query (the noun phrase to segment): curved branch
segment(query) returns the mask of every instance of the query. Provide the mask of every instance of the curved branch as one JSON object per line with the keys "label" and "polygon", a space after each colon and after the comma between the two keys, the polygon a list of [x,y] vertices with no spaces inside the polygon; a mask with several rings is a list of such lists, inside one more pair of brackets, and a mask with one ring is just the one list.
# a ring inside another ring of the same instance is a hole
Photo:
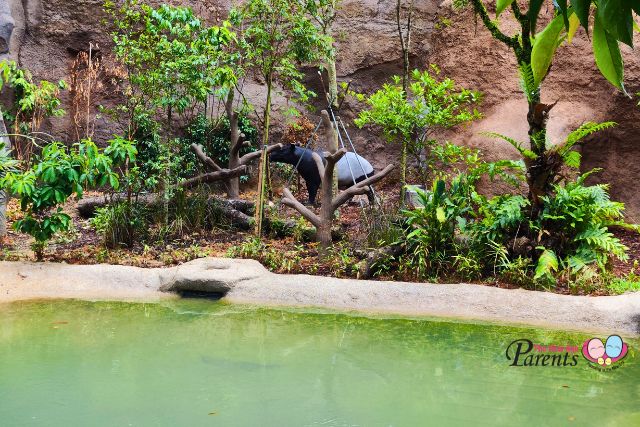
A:
{"label": "curved branch", "polygon": [[198,144],[193,143],[191,146],[192,151],[194,152],[199,160],[211,169],[217,172],[224,170],[220,166],[215,163],[210,157],[206,155],[202,146]]}
{"label": "curved branch", "polygon": [[368,191],[367,187],[383,179],[394,169],[395,165],[388,165],[384,170],[366,179],[343,191],[332,201],[332,209],[335,210],[352,198],[357,195],[366,194]]}
{"label": "curved branch", "polygon": [[325,160],[326,158],[328,164],[332,164],[335,165],[345,154],[346,156],[347,150],[344,148],[342,148],[337,151],[331,154],[325,154]]}
{"label": "curved branch", "polygon": [[485,6],[482,0],[472,0],[472,2],[475,12],[479,14],[485,27],[489,30],[494,38],[502,42],[508,46],[514,49],[520,48],[517,36],[510,37],[503,33],[498,27],[491,19]]}
{"label": "curved branch", "polygon": [[311,155],[313,160],[314,160],[320,176],[323,177],[325,176],[325,167],[323,162],[322,159],[318,153],[314,152],[313,151]]}
{"label": "curved branch", "polygon": [[322,222],[319,216],[314,213],[295,198],[288,188],[283,188],[283,196],[282,202],[283,204],[296,210],[306,219],[317,229],[321,226]]}
{"label": "curved branch", "polygon": [[231,170],[227,169],[223,169],[218,171],[205,174],[189,179],[179,184],[180,187],[185,188],[190,188],[200,184],[214,182],[224,180],[230,178],[240,176],[246,172],[247,167],[243,165],[238,167]]}
{"label": "curved branch", "polygon": [[[245,165],[254,160],[259,158],[262,154],[262,150],[258,150],[247,154],[241,157],[239,161],[241,165]],[[275,144],[267,147],[267,154],[269,154],[273,151],[280,149],[284,146],[283,145],[279,143],[280,144]]]}

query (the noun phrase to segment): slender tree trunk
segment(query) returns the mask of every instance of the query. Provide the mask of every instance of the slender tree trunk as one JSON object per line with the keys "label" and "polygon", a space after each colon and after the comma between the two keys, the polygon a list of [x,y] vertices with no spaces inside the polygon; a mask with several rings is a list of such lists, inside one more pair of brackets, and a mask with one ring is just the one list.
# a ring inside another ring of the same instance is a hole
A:
{"label": "slender tree trunk", "polygon": [[[0,190],[0,240],[4,239],[7,235],[7,219],[6,215],[7,207],[9,196],[8,192],[4,190]],[[11,142],[10,138],[6,135],[7,132],[4,120],[3,119],[2,112],[0,109],[0,143],[4,144],[2,151],[6,153],[11,153]]]}
{"label": "slender tree trunk", "polygon": [[407,13],[406,33],[402,28],[401,10],[402,8],[402,0],[397,0],[396,7],[396,18],[398,33],[400,39],[401,45],[403,64],[403,69],[402,82],[405,95],[408,93],[408,86],[410,67],[410,63],[409,59],[410,51],[412,26],[413,0],[410,0]]}
{"label": "slender tree trunk", "polygon": [[[338,115],[338,95],[337,74],[335,58],[331,58],[327,60],[327,65],[329,92],[329,102],[335,114]],[[332,135],[328,142],[329,144],[328,151],[332,153],[337,151],[339,148],[339,139],[338,134],[339,130],[337,122],[333,122],[333,130]],[[332,179],[332,197],[338,194],[338,178],[336,173],[334,173]],[[339,216],[339,210],[335,212]]]}
{"label": "slender tree trunk", "polygon": [[[240,151],[242,143],[239,127],[239,120],[238,113],[233,109],[234,97],[234,93],[231,89],[225,104],[225,109],[230,128],[230,149],[228,169],[232,170],[240,166]],[[240,192],[240,177],[231,177],[227,183],[227,195],[229,199],[235,199],[239,198]]]}
{"label": "slender tree trunk", "polygon": [[263,135],[261,148],[262,152],[260,161],[258,189],[258,202],[256,206],[256,233],[259,238],[262,234],[264,211],[265,194],[266,184],[266,170],[268,166],[267,151],[266,149],[269,143],[269,136],[272,95],[272,76],[267,77],[267,96],[264,114]]}
{"label": "slender tree trunk", "polygon": [[[546,149],[546,135],[548,114],[555,104],[547,105],[541,102],[540,86],[532,94],[526,94],[528,102],[527,122],[529,129],[530,150],[537,155],[536,159],[524,159],[526,167],[526,177],[529,190],[528,198],[532,206],[532,217],[537,217],[543,208],[543,196],[550,194],[554,180],[559,172],[562,165],[562,160],[558,158],[557,154]],[[514,50],[519,67],[531,67],[532,46],[531,39],[532,30],[528,12],[522,12],[517,1],[511,4],[511,11],[521,27],[521,34],[511,37],[501,32],[496,23],[491,18],[482,0],[471,0],[475,11],[494,38]]]}
{"label": "slender tree trunk", "polygon": [[406,189],[407,181],[408,148],[408,144],[406,140],[403,140],[402,144],[401,159],[401,172],[402,198],[402,202],[404,205],[404,193]]}
{"label": "slender tree trunk", "polygon": [[[164,175],[162,179],[163,184],[163,226],[168,226],[169,220],[169,207],[170,191],[169,186],[170,172],[171,138],[168,133],[165,148],[165,153],[166,157],[165,162],[165,171]],[[167,110],[168,128],[171,129],[172,117],[172,109],[170,105]]]}
{"label": "slender tree trunk", "polygon": [[[400,41],[402,54],[403,66],[402,82],[404,97],[408,97],[410,65],[409,57],[410,55],[411,35],[412,27],[413,0],[410,0],[407,13],[406,33],[404,30],[403,32],[401,14],[402,4],[402,0],[397,0],[396,7],[396,19],[398,34]],[[401,183],[400,202],[402,206],[405,204],[405,199],[407,180],[408,158],[408,147],[409,141],[403,140],[401,152]]]}
{"label": "slender tree trunk", "polygon": [[321,259],[325,259],[329,254],[330,249],[332,245],[332,232],[331,234],[332,223],[331,219],[334,214],[333,205],[332,207],[333,193],[332,186],[328,185],[322,185],[322,199],[323,201],[320,212],[320,216],[323,220],[317,230],[317,240],[319,243],[319,255]]}

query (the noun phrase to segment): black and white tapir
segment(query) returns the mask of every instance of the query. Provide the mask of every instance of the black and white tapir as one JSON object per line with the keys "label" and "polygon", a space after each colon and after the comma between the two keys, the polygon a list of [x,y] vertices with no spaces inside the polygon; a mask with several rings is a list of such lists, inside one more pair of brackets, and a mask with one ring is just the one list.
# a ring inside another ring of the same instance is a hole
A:
{"label": "black and white tapir", "polygon": [[[291,144],[286,144],[279,150],[273,151],[270,155],[270,161],[274,162],[290,164],[297,167],[297,170],[305,181],[309,195],[309,204],[314,204],[316,200],[316,196],[322,180],[317,166],[316,159],[326,163],[323,153],[303,148],[299,146]],[[366,159],[352,152],[347,152],[337,163],[336,167],[339,189],[345,189],[351,187],[354,183],[354,176],[356,183],[372,176],[375,172],[373,167]],[[369,195],[370,202],[374,197],[370,190]]]}

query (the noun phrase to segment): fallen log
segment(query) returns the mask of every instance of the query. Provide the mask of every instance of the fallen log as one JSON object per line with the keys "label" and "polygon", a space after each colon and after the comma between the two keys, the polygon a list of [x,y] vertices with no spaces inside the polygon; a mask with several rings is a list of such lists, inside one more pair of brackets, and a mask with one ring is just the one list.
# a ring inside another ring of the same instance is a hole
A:
{"label": "fallen log", "polygon": [[396,258],[406,251],[406,246],[402,244],[395,245],[390,245],[375,250],[369,253],[366,258],[358,264],[358,279],[370,279],[380,268],[380,263],[388,261],[392,258]]}

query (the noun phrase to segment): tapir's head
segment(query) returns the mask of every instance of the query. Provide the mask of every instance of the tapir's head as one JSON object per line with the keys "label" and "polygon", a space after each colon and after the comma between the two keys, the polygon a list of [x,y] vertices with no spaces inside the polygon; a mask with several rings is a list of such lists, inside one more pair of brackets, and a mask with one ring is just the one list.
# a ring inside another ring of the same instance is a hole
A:
{"label": "tapir's head", "polygon": [[284,144],[282,148],[271,152],[269,157],[270,161],[275,162],[283,163],[294,164],[299,160],[299,156],[296,152],[296,146],[292,144]]}

